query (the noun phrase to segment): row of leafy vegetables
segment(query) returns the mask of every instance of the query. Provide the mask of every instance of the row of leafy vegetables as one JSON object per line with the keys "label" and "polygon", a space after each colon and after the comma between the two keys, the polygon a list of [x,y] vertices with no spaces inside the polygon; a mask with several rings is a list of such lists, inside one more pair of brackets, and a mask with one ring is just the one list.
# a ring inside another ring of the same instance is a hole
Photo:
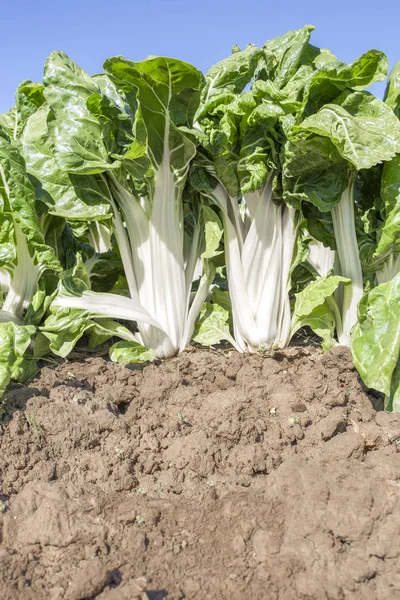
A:
{"label": "row of leafy vegetables", "polygon": [[103,73],[91,77],[63,52],[53,52],[46,61],[42,83],[23,82],[17,89],[15,107],[0,116],[0,278],[2,305],[0,312],[0,385],[3,392],[10,380],[25,381],[35,371],[35,361],[52,354],[66,358],[84,335],[89,351],[112,339],[111,360],[136,362],[173,356],[193,341],[210,346],[227,339],[240,353],[286,347],[297,330],[307,325],[318,335],[325,350],[339,344],[351,346],[354,362],[367,386],[385,393],[387,410],[400,409],[400,63],[391,71],[383,101],[364,89],[387,78],[387,59],[381,51],[370,50],[349,65],[340,61],[329,51],[310,44],[311,25],[267,42],[263,47],[233,48],[232,55],[213,66],[204,76],[197,68],[176,59],[155,56],[136,63],[119,56],[105,60]]}

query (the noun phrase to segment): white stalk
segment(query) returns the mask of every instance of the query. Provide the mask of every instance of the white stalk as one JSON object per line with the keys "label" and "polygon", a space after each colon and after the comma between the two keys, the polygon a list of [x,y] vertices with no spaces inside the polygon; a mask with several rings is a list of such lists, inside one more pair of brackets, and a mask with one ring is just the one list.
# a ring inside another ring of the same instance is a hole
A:
{"label": "white stalk", "polygon": [[261,343],[255,321],[248,292],[246,285],[239,242],[237,232],[234,225],[228,216],[224,213],[223,217],[224,227],[226,265],[229,289],[232,305],[233,318],[235,331],[235,337],[242,351],[249,345],[256,349]]}
{"label": "white stalk", "polygon": [[290,271],[293,259],[294,248],[296,241],[295,210],[290,207],[283,207],[282,230],[282,255],[281,270],[279,280],[281,285],[277,330],[276,345],[281,348],[286,347],[290,341],[291,318],[291,311],[289,295],[290,289]]}
{"label": "white stalk", "polygon": [[107,293],[99,293],[86,291],[80,296],[72,296],[64,294],[58,294],[51,305],[63,308],[74,308],[87,311],[92,314],[96,314],[102,317],[107,317],[131,321],[141,321],[162,330],[161,324],[156,321],[141,305],[137,305],[129,298],[115,294]]}
{"label": "white stalk", "polygon": [[11,280],[10,284],[2,309],[16,316],[17,318],[21,318],[31,302],[40,276],[43,270],[40,266],[35,264],[33,259],[30,254],[25,234],[21,230],[18,224],[14,223],[17,253],[17,263],[10,276]]}
{"label": "white stalk", "polygon": [[96,253],[105,253],[111,249],[111,235],[110,231],[107,226],[100,222],[96,221],[89,224],[89,240]]}
{"label": "white stalk", "polygon": [[0,268],[0,292],[4,294],[8,292],[10,286],[11,280],[10,273],[4,268]]}
{"label": "white stalk", "polygon": [[249,209],[252,217],[252,222],[243,248],[243,265],[248,293],[251,300],[259,337],[260,343],[268,346],[273,344],[277,331],[277,319],[280,299],[279,294],[281,259],[282,233],[281,228],[281,207],[272,202],[272,179],[270,178],[265,188],[259,195],[257,206]]}
{"label": "white stalk", "polygon": [[175,182],[171,168],[169,142],[169,119],[167,113],[164,137],[164,149],[163,158],[159,168],[155,173],[152,203],[152,215],[150,221],[150,242],[153,270],[153,287],[155,302],[155,317],[160,322],[172,343],[175,349],[175,353],[178,352],[183,334],[183,330],[186,313],[186,288],[183,251],[183,217],[181,203],[176,195],[181,192]]}
{"label": "white stalk", "polygon": [[342,318],[342,323],[337,332],[340,345],[350,346],[351,340],[350,336],[351,330],[357,321],[357,308],[363,294],[363,278],[355,227],[353,191],[355,177],[352,173],[348,187],[342,195],[340,202],[332,209],[332,215],[335,237],[337,245],[337,253],[340,265],[340,270],[342,275],[350,279],[351,283],[343,287],[343,300],[341,308]]}
{"label": "white stalk", "polygon": [[335,251],[328,247],[325,247],[320,241],[314,240],[309,243],[309,253],[308,260],[322,277],[327,276],[334,266],[335,256]]}

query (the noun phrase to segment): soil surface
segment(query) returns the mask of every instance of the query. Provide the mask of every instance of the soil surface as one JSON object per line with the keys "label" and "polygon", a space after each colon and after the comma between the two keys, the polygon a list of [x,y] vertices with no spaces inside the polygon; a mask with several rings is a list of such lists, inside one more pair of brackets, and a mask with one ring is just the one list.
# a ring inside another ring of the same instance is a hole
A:
{"label": "soil surface", "polygon": [[177,358],[143,368],[119,366],[97,357],[44,369],[28,387],[17,386],[8,391],[0,429],[0,600],[80,600],[94,598],[101,600],[225,599],[234,600],[382,600],[400,598],[400,415],[377,411],[379,401],[367,393],[352,365],[349,352],[341,347],[323,356],[317,348],[291,348],[270,356],[245,356],[232,352],[186,352]]}

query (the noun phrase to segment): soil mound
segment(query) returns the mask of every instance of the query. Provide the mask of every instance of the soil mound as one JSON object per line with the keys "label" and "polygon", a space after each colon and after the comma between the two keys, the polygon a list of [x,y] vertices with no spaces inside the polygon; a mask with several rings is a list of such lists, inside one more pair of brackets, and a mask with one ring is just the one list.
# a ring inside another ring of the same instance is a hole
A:
{"label": "soil mound", "polygon": [[99,358],[65,363],[54,369],[45,368],[28,387],[16,387],[8,392],[0,432],[0,600],[77,600],[194,599],[265,600],[383,600],[400,597],[400,415],[376,411],[379,401],[368,395],[351,363],[349,352],[341,347],[323,356],[317,348],[289,348],[267,357],[218,352],[188,352],[160,364],[143,368],[119,366]]}

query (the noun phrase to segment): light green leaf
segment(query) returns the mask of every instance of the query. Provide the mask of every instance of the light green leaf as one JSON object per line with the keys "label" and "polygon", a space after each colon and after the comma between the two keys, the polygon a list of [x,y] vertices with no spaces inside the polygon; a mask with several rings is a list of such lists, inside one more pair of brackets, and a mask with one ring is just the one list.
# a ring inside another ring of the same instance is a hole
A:
{"label": "light green leaf", "polygon": [[44,102],[43,89],[43,85],[39,83],[34,83],[29,80],[24,80],[18,87],[16,93],[16,104],[6,113],[0,114],[0,124],[10,137],[15,140],[19,139],[20,135],[24,128],[26,122],[30,115],[34,114],[37,110]]}
{"label": "light green leaf", "polygon": [[68,356],[73,349],[80,338],[87,332],[95,326],[95,322],[92,319],[93,315],[88,311],[72,308],[61,308],[53,311],[40,328],[41,333],[50,341],[50,350],[55,354],[64,358]]}
{"label": "light green leaf", "polygon": [[188,163],[194,155],[195,147],[187,132],[180,128],[192,126],[194,115],[200,100],[200,94],[203,83],[202,75],[196,68],[179,60],[160,57],[148,59],[142,62],[133,62],[120,57],[115,57],[106,60],[103,68],[119,89],[129,95],[138,95],[140,106],[141,115],[147,136],[147,147],[152,164],[156,169],[162,162],[166,149],[170,150],[169,158],[176,179],[179,179],[188,168]]}
{"label": "light green leaf", "polygon": [[350,283],[349,279],[339,276],[329,275],[325,277],[321,277],[310,283],[300,292],[296,296],[292,319],[291,336],[302,327],[308,326],[318,335],[323,339],[323,348],[328,349],[335,344],[333,337],[337,321],[340,317],[336,304],[332,296],[335,291],[341,283],[346,285]]}
{"label": "light green leaf", "polygon": [[137,342],[123,340],[114,344],[109,351],[111,360],[120,364],[123,363],[137,363],[150,362],[154,360],[154,351],[146,349],[146,348]]}
{"label": "light green leaf", "polygon": [[231,315],[232,311],[232,305],[229,293],[227,290],[221,290],[219,286],[214,286],[212,290],[211,296],[211,300],[213,304],[217,304],[224,309]]}
{"label": "light green leaf", "polygon": [[[338,203],[348,184],[348,167],[329,138],[313,136],[311,137],[299,137],[292,142],[288,141],[285,147],[282,178],[283,194],[284,199],[289,205],[300,208],[304,202],[310,203],[323,213],[330,211],[334,205]],[[321,215],[322,220],[325,215]]]}
{"label": "light green leaf", "polygon": [[80,176],[69,174],[61,169],[56,159],[49,133],[48,122],[50,115],[49,105],[45,105],[29,118],[20,139],[21,152],[26,161],[27,169],[32,178],[37,198],[43,202],[51,214],[74,220],[110,219],[111,215],[110,200],[110,191],[103,177],[99,176]]}
{"label": "light green leaf", "polygon": [[309,42],[310,36],[315,27],[312,25],[305,25],[304,27],[293,31],[289,31],[281,37],[275,38],[269,41],[264,45],[265,55],[265,65],[258,75],[259,78],[266,79],[272,79],[279,88],[283,88],[296,73],[309,52]]}
{"label": "light green leaf", "polygon": [[334,275],[334,276],[329,275],[329,276],[318,278],[307,286],[303,291],[296,295],[296,299],[294,313],[296,317],[301,317],[309,315],[315,307],[321,305],[326,299],[330,297],[337,288],[340,283],[348,284],[350,280],[344,277]]}
{"label": "light green leaf", "polygon": [[214,210],[203,203],[202,210],[205,227],[205,250],[200,257],[203,259],[210,259],[221,253],[218,251],[223,233],[223,226],[218,216]]}
{"label": "light green leaf", "polygon": [[343,63],[331,55],[324,54],[324,58],[320,57],[316,64],[317,70],[305,86],[305,96],[307,103],[305,110],[306,114],[314,113],[324,105],[334,101],[338,94],[346,89],[361,90],[375,82],[385,80],[387,74],[388,62],[386,56],[381,52],[377,50],[370,50],[350,64]]}
{"label": "light green leaf", "polygon": [[192,338],[194,342],[207,346],[212,346],[217,344],[224,340],[232,341],[232,340],[229,330],[229,312],[217,304],[212,304],[208,302],[205,302],[200,312]]}
{"label": "light green leaf", "polygon": [[366,92],[354,92],[346,97],[337,104],[328,104],[324,106],[315,114],[305,119],[295,130],[313,133],[329,138],[336,147],[343,158],[357,169],[369,168],[380,162],[392,159],[400,150],[400,122],[389,107],[379,99]]}
{"label": "light green leaf", "polygon": [[381,194],[385,209],[385,219],[380,233],[380,237],[374,255],[375,258],[387,255],[394,252],[400,252],[400,154],[391,161],[384,164],[381,182]]}
{"label": "light green leaf", "polygon": [[400,273],[391,280],[376,287],[363,297],[358,307],[358,322],[352,332],[352,354],[354,363],[364,382],[368,387],[376,389],[389,397],[393,391],[392,386],[393,376],[397,379],[398,375],[396,371],[400,355]]}
{"label": "light green leaf", "polygon": [[103,136],[103,127],[98,117],[88,109],[88,100],[94,94],[101,94],[101,90],[93,79],[62,51],[55,51],[49,55],[45,65],[44,74],[44,95],[54,115],[54,120],[50,120],[48,124],[50,129],[54,152],[58,164],[65,172],[79,174],[94,174],[120,167],[118,161],[113,162],[106,145],[107,141]]}
{"label": "light green leaf", "polygon": [[133,342],[137,341],[133,333],[121,324],[110,319],[96,319],[95,326],[90,332],[89,349],[92,350],[96,347],[104,343],[113,337],[118,337],[124,340]]}
{"label": "light green leaf", "polygon": [[263,55],[263,50],[251,45],[244,50],[235,53],[212,66],[205,76],[206,84],[202,93],[202,103],[205,103],[222,92],[228,91],[234,94],[240,93],[250,81],[252,77],[260,59]]}
{"label": "light green leaf", "polygon": [[10,322],[0,323],[0,397],[3,393],[11,380],[19,381],[24,378],[24,374],[30,371],[31,361],[26,360],[26,353],[31,342],[31,338],[35,331],[35,326],[20,326]]}
{"label": "light green leaf", "polygon": [[0,267],[4,267],[10,274],[11,283],[2,308],[19,318],[23,317],[36,292],[40,277],[46,272],[59,273],[60,265],[52,248],[45,244],[38,217],[35,208],[35,197],[33,188],[26,172],[24,161],[17,148],[0,129]]}

